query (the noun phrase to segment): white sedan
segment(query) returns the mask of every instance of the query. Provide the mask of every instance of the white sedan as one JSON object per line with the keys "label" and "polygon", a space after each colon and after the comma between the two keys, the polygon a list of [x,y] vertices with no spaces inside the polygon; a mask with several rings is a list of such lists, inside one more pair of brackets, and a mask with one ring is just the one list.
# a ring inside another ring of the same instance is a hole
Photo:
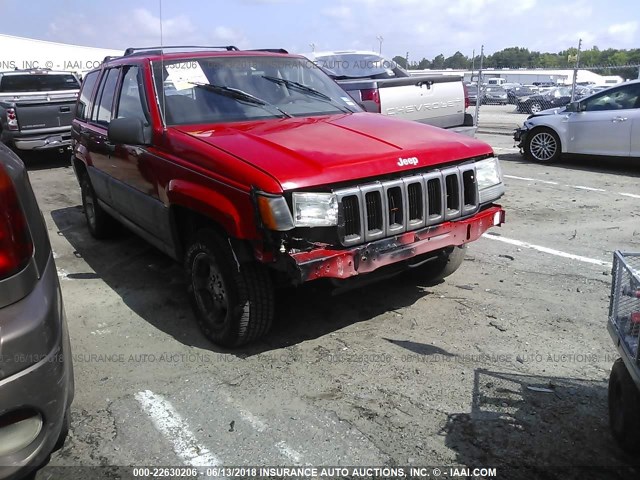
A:
{"label": "white sedan", "polygon": [[553,162],[563,154],[580,154],[627,157],[640,157],[640,80],[634,80],[599,92],[574,102],[564,107],[546,110],[530,116],[524,123],[523,127],[516,130],[514,138],[528,159],[538,162]]}

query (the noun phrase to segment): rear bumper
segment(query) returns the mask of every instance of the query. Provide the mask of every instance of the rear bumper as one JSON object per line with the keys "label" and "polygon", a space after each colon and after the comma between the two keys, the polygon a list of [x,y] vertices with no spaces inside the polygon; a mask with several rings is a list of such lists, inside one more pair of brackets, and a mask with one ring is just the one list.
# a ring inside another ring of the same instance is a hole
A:
{"label": "rear bumper", "polygon": [[64,132],[66,133],[32,136],[13,137],[12,142],[15,149],[22,150],[41,150],[65,148],[71,148],[71,132]]}
{"label": "rear bumper", "polygon": [[[0,380],[0,425],[4,415],[17,410],[26,410],[39,413],[42,420],[40,431],[34,439],[21,449],[0,455],[0,479],[10,479],[19,478],[44,463],[52,452],[63,431],[65,417],[74,395],[73,371],[69,338],[55,264],[51,257],[36,287],[28,296],[0,311],[0,323],[6,327],[0,330],[1,340],[13,346],[24,338],[24,348],[19,353],[13,348],[0,352],[0,367],[16,367],[16,363],[22,366],[17,372]],[[54,340],[46,353],[37,350],[33,343],[33,335],[37,333],[42,340],[54,335]],[[16,440],[16,434],[0,426],[0,446],[9,444],[9,440]],[[10,322],[15,319],[22,322]],[[8,317],[3,319],[5,312]]]}
{"label": "rear bumper", "polygon": [[466,219],[453,222],[448,222],[398,235],[344,250],[321,248],[307,252],[296,253],[292,255],[299,278],[295,279],[302,283],[322,278],[347,279],[360,275],[370,274],[381,268],[423,256],[431,252],[437,252],[447,247],[460,246],[476,240],[491,227],[501,225],[505,219],[505,211],[498,205],[494,205]]}

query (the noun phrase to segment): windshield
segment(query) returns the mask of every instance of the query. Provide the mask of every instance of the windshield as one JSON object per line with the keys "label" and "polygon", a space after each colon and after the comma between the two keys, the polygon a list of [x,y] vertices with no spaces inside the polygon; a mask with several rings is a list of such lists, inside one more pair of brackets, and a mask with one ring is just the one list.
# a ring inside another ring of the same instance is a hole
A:
{"label": "windshield", "polygon": [[333,77],[360,78],[373,78],[378,79],[402,77],[408,77],[409,75],[406,71],[399,67],[397,63],[393,61],[376,54],[365,54],[350,53],[348,54],[340,54],[321,56],[315,59],[316,64],[327,71]]}
{"label": "windshield", "polygon": [[304,59],[263,56],[259,57],[206,57],[153,63],[154,74],[161,110],[165,112],[165,120],[168,125],[182,125],[226,122],[276,118],[310,116],[361,111],[354,101],[331,79],[312,63]]}
{"label": "windshield", "polygon": [[79,89],[80,85],[76,77],[70,74],[9,74],[3,75],[0,81],[0,92],[37,92],[58,91]]}

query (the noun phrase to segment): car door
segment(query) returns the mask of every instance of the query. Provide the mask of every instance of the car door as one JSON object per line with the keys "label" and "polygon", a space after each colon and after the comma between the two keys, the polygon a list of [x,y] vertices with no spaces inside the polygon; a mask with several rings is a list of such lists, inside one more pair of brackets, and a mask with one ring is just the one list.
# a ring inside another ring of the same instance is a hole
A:
{"label": "car door", "polygon": [[[155,168],[161,168],[161,160],[145,146],[117,144],[110,155],[112,183],[112,191],[114,206],[120,213],[131,220],[139,227],[161,240],[167,241],[170,235],[169,217],[165,207],[158,197],[157,180],[155,173]],[[122,80],[116,100],[114,118],[139,118],[145,125],[150,125],[151,118],[146,100],[142,69],[135,65],[123,67]]]}
{"label": "car door", "polygon": [[87,140],[87,147],[90,160],[88,171],[94,190],[99,198],[112,206],[112,199],[109,178],[112,174],[113,166],[111,162],[111,154],[114,146],[108,142],[107,129],[112,117],[113,104],[121,68],[111,68],[103,74],[89,122],[85,126],[84,135]]}
{"label": "car door", "polygon": [[86,75],[82,85],[78,101],[76,105],[74,119],[72,123],[72,141],[73,155],[80,160],[91,163],[91,156],[89,146],[89,138],[87,126],[91,113],[91,108],[94,101],[94,94],[100,78],[101,71],[95,70]]}
{"label": "car door", "polygon": [[634,110],[629,111],[629,115],[631,122],[631,133],[630,152],[630,156],[640,158],[640,96],[639,94]]}
{"label": "car door", "polygon": [[581,101],[579,105],[581,111],[568,114],[568,146],[567,151],[571,153],[618,156],[629,156],[631,151],[631,139],[633,120],[633,115],[640,91],[640,84],[636,83],[606,90]]}

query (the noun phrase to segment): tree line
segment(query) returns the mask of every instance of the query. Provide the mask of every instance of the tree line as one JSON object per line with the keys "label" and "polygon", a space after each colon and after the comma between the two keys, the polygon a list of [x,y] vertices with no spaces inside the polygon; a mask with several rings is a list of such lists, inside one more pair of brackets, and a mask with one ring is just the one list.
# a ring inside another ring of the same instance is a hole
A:
{"label": "tree line", "polygon": [[[483,61],[483,68],[556,68],[560,69],[573,68],[576,63],[577,48],[571,48],[555,53],[532,51],[526,48],[516,47],[509,47],[486,56]],[[579,67],[585,69],[591,69],[603,75],[617,75],[629,79],[638,78],[638,65],[640,65],[640,49],[610,49],[600,50],[596,45],[591,48],[580,52]],[[459,51],[446,58],[442,53],[431,60],[424,58],[418,62],[414,61],[407,64],[407,58],[398,55],[392,59],[404,68],[415,69],[478,69],[480,62],[480,56],[468,57]]]}

